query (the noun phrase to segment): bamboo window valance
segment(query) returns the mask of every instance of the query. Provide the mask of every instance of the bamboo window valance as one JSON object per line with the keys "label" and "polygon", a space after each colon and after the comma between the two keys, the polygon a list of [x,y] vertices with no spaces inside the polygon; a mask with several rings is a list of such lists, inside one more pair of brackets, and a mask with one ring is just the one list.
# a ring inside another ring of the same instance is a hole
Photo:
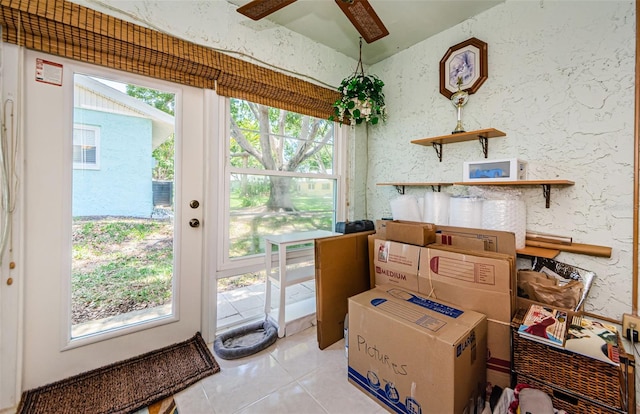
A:
{"label": "bamboo window valance", "polygon": [[326,119],[333,113],[332,103],[337,99],[337,92],[288,75],[241,60],[203,46],[188,42],[105,14],[64,0],[0,0],[0,23],[3,27],[3,41],[46,53],[196,87],[214,89],[221,95],[246,99],[251,101]]}

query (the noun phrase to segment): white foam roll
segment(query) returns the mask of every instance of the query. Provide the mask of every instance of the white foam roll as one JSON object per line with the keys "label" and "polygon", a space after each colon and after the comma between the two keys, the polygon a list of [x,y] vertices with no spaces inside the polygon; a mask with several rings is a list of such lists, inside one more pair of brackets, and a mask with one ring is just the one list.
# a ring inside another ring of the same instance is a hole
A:
{"label": "white foam roll", "polygon": [[409,195],[400,195],[400,196],[390,201],[391,210],[393,219],[395,220],[422,221],[422,218],[416,197]]}
{"label": "white foam roll", "polygon": [[483,213],[482,228],[487,229],[513,232],[515,234],[516,248],[521,249],[525,247],[526,240],[526,205],[524,201],[515,199],[502,200],[496,199],[484,200]]}
{"label": "white foam roll", "polygon": [[441,192],[437,192],[427,191],[425,194],[424,201],[423,220],[428,223],[433,223],[439,225],[449,225],[450,194]]}
{"label": "white foam roll", "polygon": [[483,200],[479,198],[471,197],[451,197],[450,201],[449,216],[449,224],[453,226],[475,228],[482,228]]}
{"label": "white foam roll", "polygon": [[418,209],[421,215],[421,220],[419,221],[426,222],[426,221],[424,218],[424,197],[418,197],[417,199],[418,205]]}

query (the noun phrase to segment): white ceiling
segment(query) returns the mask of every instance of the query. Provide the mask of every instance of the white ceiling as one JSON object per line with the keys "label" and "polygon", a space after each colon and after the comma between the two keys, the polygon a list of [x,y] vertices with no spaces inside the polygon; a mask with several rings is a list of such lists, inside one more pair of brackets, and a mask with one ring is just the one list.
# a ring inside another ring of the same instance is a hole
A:
{"label": "white ceiling", "polygon": [[[421,41],[505,1],[503,0],[368,0],[390,33],[389,35],[370,44],[363,41],[362,58],[364,65],[370,65],[376,63]],[[359,34],[333,0],[298,0],[265,18],[357,60],[359,55]],[[227,0],[233,4],[239,6],[249,3],[250,0]],[[243,16],[249,24],[261,24]]]}

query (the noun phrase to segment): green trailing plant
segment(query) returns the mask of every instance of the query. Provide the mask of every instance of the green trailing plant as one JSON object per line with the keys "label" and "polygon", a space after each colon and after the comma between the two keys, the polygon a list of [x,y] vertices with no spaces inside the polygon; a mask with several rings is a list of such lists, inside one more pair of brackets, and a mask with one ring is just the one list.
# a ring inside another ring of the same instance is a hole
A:
{"label": "green trailing plant", "polygon": [[338,89],[342,96],[333,104],[334,110],[334,114],[330,116],[330,120],[342,123],[347,122],[358,124],[365,122],[373,125],[377,124],[380,120],[385,121],[387,117],[385,103],[385,97],[382,90],[384,82],[374,75],[365,76],[361,57],[362,39],[360,39],[360,58],[355,73],[343,80]]}

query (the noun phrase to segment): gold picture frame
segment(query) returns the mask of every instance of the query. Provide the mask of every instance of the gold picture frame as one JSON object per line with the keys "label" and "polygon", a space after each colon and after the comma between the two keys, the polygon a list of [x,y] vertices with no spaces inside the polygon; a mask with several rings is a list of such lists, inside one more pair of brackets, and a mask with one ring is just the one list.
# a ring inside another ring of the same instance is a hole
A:
{"label": "gold picture frame", "polygon": [[440,62],[440,93],[449,99],[458,89],[458,79],[461,79],[461,83],[460,88],[470,94],[475,93],[486,80],[488,76],[487,49],[487,43],[473,37],[451,47],[442,58]]}

